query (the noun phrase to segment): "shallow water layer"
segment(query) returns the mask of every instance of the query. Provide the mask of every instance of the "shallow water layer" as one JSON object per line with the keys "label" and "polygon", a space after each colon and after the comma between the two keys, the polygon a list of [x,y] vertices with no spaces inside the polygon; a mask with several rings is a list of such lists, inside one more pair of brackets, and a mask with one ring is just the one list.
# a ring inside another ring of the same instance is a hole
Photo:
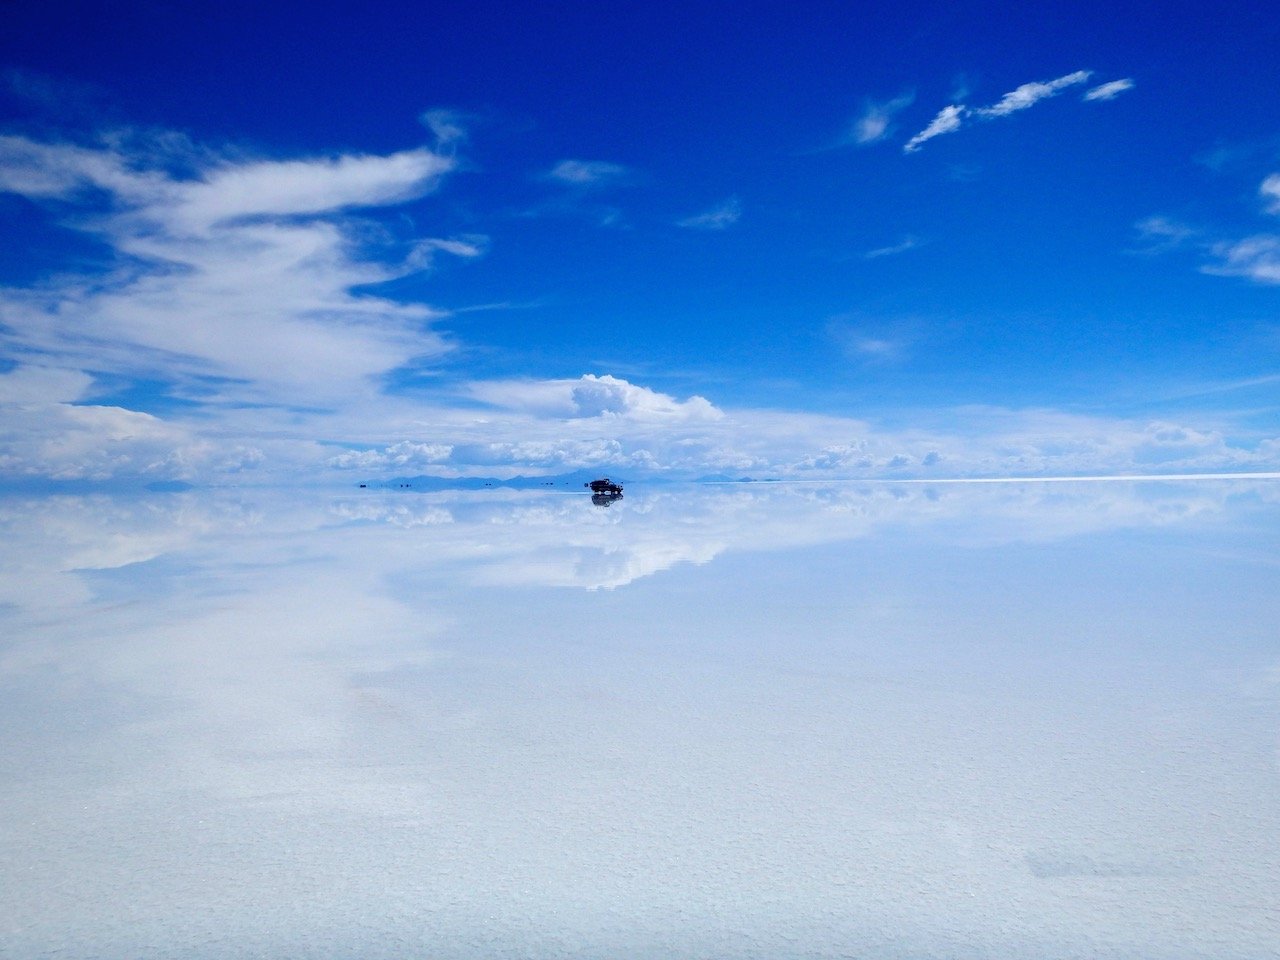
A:
{"label": "shallow water layer", "polygon": [[20,957],[1062,957],[1267,957],[1280,940],[1280,562],[1280,483],[1218,482],[970,485],[750,484],[636,487],[607,508],[578,492],[208,492],[1,499],[0,660],[0,955]]}

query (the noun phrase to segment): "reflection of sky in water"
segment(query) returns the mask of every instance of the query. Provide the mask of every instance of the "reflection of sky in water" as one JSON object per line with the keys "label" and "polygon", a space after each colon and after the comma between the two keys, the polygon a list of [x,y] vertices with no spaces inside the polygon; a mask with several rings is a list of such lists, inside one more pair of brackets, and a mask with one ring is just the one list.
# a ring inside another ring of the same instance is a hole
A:
{"label": "reflection of sky in water", "polygon": [[0,694],[4,773],[0,796],[0,953],[15,956],[630,956],[1264,957],[1280,939],[1279,591],[1275,590],[1278,488],[1270,483],[1115,484],[978,487],[768,485],[639,488],[607,510],[565,493],[383,493],[293,499],[268,493],[1,500]]}

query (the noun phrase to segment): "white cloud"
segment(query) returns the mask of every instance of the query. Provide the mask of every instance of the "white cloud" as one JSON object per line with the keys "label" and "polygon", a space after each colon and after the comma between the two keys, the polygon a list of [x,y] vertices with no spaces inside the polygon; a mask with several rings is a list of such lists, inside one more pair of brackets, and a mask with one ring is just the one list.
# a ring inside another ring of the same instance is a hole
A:
{"label": "white cloud", "polygon": [[626,418],[636,420],[718,420],[723,414],[703,397],[694,396],[684,401],[610,375],[586,374],[575,380],[511,381],[484,381],[470,384],[469,395],[492,405],[544,417],[581,418]]}
{"label": "white cloud", "polygon": [[636,171],[617,163],[568,159],[561,161],[549,170],[539,175],[539,179],[555,184],[560,188],[554,194],[524,211],[523,216],[534,218],[548,216],[591,220],[601,227],[625,228],[626,224],[623,212],[618,207],[601,202],[604,197],[611,196],[615,190],[633,185],[637,181]]}
{"label": "white cloud", "polygon": [[1155,255],[1190,246],[1203,246],[1202,234],[1199,229],[1170,218],[1158,215],[1145,218],[1134,225],[1140,237],[1141,245],[1129,252],[1147,255]]}
{"label": "white cloud", "polygon": [[867,101],[862,114],[853,122],[846,141],[859,145],[867,145],[884,140],[893,133],[893,119],[896,114],[914,101],[914,93],[908,92],[886,102]]}
{"label": "white cloud", "polygon": [[481,468],[498,466],[539,471],[575,469],[605,465],[618,466],[628,461],[621,442],[615,438],[597,436],[580,438],[558,438],[485,443],[457,448],[456,452],[459,462]]}
{"label": "white cloud", "polygon": [[[0,189],[34,198],[68,199],[89,188],[105,191],[120,206],[119,220],[135,220],[178,237],[201,236],[216,226],[240,219],[315,214],[402,202],[428,193],[455,164],[452,160],[421,148],[384,156],[346,156],[277,161],[220,162],[204,170],[195,179],[179,179],[159,169],[138,169],[140,158],[106,147],[97,149],[33,141],[25,137],[5,136],[0,137]],[[122,223],[112,222],[111,229],[127,229]]]}
{"label": "white cloud", "polygon": [[910,318],[884,319],[852,312],[834,316],[827,322],[826,331],[848,359],[864,363],[893,361],[905,358],[910,348],[926,335],[921,323]]}
{"label": "white cloud", "polygon": [[185,158],[197,171],[185,179],[149,162],[153,158],[110,145],[96,148],[0,137],[0,188],[35,199],[77,203],[89,190],[109,199],[112,213],[66,221],[73,227],[99,236],[127,261],[107,277],[63,277],[37,288],[0,292],[10,322],[9,345],[57,359],[63,365],[132,376],[164,377],[184,381],[218,379],[224,399],[297,405],[327,404],[376,389],[376,378],[416,357],[442,353],[448,347],[428,324],[441,314],[423,305],[401,303],[351,291],[424,267],[437,251],[470,258],[482,252],[482,238],[418,240],[400,264],[370,260],[342,211],[399,203],[431,191],[455,161],[419,148],[386,156],[347,156],[275,161]]}
{"label": "white cloud", "polygon": [[124,476],[146,479],[189,479],[197,476],[221,451],[184,428],[153,416],[116,407],[54,403],[44,404],[0,405],[0,476],[102,481]]}
{"label": "white cloud", "polygon": [[628,168],[618,164],[601,161],[587,161],[568,159],[558,163],[546,174],[549,179],[577,187],[591,188],[618,184],[627,180],[631,176]]}
{"label": "white cloud", "polygon": [[918,151],[924,143],[938,136],[954,132],[962,126],[963,120],[969,109],[961,105],[952,104],[942,109],[927,126],[924,130],[912,137],[904,146],[904,152],[910,153]]}
{"label": "white cloud", "polygon": [[904,346],[903,342],[893,340],[871,337],[857,339],[852,345],[858,352],[875,357],[887,358],[898,356],[901,352]]}
{"label": "white cloud", "polygon": [[1004,95],[1000,101],[991,107],[976,108],[974,112],[979,116],[990,118],[1004,117],[1016,112],[1027,109],[1042,100],[1054,96],[1066,88],[1086,82],[1092,74],[1092,71],[1080,70],[1049,81],[1027,83]]}
{"label": "white cloud", "polygon": [[1259,191],[1267,203],[1266,209],[1268,213],[1280,214],[1280,174],[1272,174],[1264,179]]}
{"label": "white cloud", "polygon": [[[431,425],[428,438],[407,429],[404,438],[453,448],[447,458],[424,466],[424,472],[444,476],[554,472],[581,467],[693,477],[713,473],[762,477],[1026,476],[1276,469],[1280,464],[1280,446],[1248,433],[1233,438],[1221,425],[1185,421],[1162,423],[1083,417],[1038,410],[965,409],[917,416],[914,427],[890,429],[846,417],[752,409],[722,410],[697,397],[682,401],[611,376],[588,376],[573,380],[495,381],[471,384],[467,394],[487,408],[420,413],[420,420]],[[898,358],[911,344],[899,337],[849,329],[843,349],[860,360],[878,362]]]}
{"label": "white cloud", "polygon": [[888,256],[893,256],[907,252],[920,246],[922,242],[917,238],[908,234],[902,241],[895,244],[877,248],[868,251],[863,255],[865,259],[875,259]]}
{"label": "white cloud", "polygon": [[[964,415],[935,429],[883,430],[849,417],[718,407],[702,396],[677,397],[603,372],[574,378],[475,382],[457,390],[420,380],[411,392],[385,392],[384,377],[449,349],[430,324],[439,314],[428,307],[354,291],[426,265],[436,255],[475,258],[485,250],[482,237],[414,238],[391,255],[366,240],[370,233],[346,211],[368,204],[391,204],[433,188],[452,161],[409,150],[386,158],[360,157],[241,162],[186,147],[180,138],[160,147],[135,149],[123,140],[92,148],[9,136],[0,140],[0,185],[67,213],[67,223],[107,243],[121,265],[97,276],[55,278],[31,289],[0,291],[5,352],[23,362],[0,376],[0,474],[9,477],[184,479],[208,481],[251,468],[274,479],[350,478],[344,471],[514,474],[602,465],[683,476],[719,472],[793,476],[911,473],[941,462],[952,475],[1130,470],[1159,466],[1226,469],[1274,463],[1277,448],[1189,422],[1178,444],[1125,421],[1054,420],[1046,414]],[[119,381],[156,376],[193,407],[158,415],[89,403],[96,375]],[[861,358],[890,357],[905,341],[900,332],[873,327],[850,331],[844,347]],[[1253,251],[1223,252],[1235,270],[1258,270],[1275,251],[1256,244]]]}
{"label": "white cloud", "polygon": [[[430,324],[443,314],[423,304],[389,300],[369,293],[367,287],[429,266],[438,255],[477,258],[488,242],[480,236],[410,239],[391,247],[390,234],[350,215],[353,210],[403,203],[433,190],[456,161],[421,148],[383,156],[354,155],[279,160],[243,159],[192,146],[181,136],[116,134],[91,147],[15,136],[0,137],[0,188],[55,207],[66,227],[93,235],[116,254],[116,266],[96,275],[59,275],[26,289],[0,289],[5,325],[0,331],[0,346],[26,363],[0,377],[0,403],[6,404],[2,471],[10,475],[100,478],[118,476],[190,478],[246,468],[269,456],[283,469],[318,459],[318,409],[348,410],[354,421],[344,429],[367,430],[387,373],[447,352],[449,346]],[[95,377],[158,380],[175,397],[198,405],[191,420],[180,410],[164,419],[115,407],[67,404],[91,396]]]}
{"label": "white cloud", "polygon": [[1056,95],[1065,89],[1086,82],[1093,73],[1088,70],[1080,70],[1049,81],[1026,83],[1007,93],[994,106],[971,108],[962,104],[952,104],[942,109],[924,130],[912,137],[903,147],[905,153],[917,152],[925,142],[938,136],[958,131],[966,119],[992,120],[1005,117],[1030,108],[1042,100]]}
{"label": "white cloud", "polygon": [[1176,245],[1198,236],[1199,231],[1187,225],[1163,216],[1150,216],[1137,223],[1136,227],[1145,238],[1149,238]]}
{"label": "white cloud", "polygon": [[75,401],[81,398],[93,383],[93,378],[82,371],[61,369],[32,365],[22,365],[0,375],[0,408],[6,404],[46,404]]}
{"label": "white cloud", "polygon": [[1257,282],[1269,284],[1280,284],[1280,235],[1262,234],[1235,241],[1216,244],[1212,249],[1219,259],[1219,263],[1202,268],[1204,272],[1217,275],[1246,277]]}
{"label": "white cloud", "polygon": [[407,470],[420,469],[447,461],[455,449],[449,444],[402,441],[378,450],[354,450],[332,457],[328,462],[329,466],[339,469],[384,470]]}
{"label": "white cloud", "polygon": [[705,212],[677,221],[677,225],[686,228],[706,230],[723,230],[738,222],[742,214],[742,206],[740,200],[736,197],[731,197],[724,202]]}
{"label": "white cloud", "polygon": [[433,265],[436,253],[441,252],[464,259],[473,259],[484,255],[488,246],[488,237],[477,235],[469,235],[461,237],[444,239],[440,238],[429,238],[415,243],[405,261],[404,266],[406,270],[428,269]]}
{"label": "white cloud", "polygon": [[466,142],[469,136],[464,115],[456,111],[442,108],[425,111],[421,116],[421,121],[435,136],[437,150],[452,150],[459,144]]}
{"label": "white cloud", "polygon": [[150,215],[173,228],[202,232],[215,225],[241,218],[314,214],[354,207],[381,206],[413,199],[433,190],[441,176],[454,167],[451,160],[423,148],[385,156],[348,156],[290,161],[268,161],[228,166],[210,173],[198,182],[168,185]]}
{"label": "white cloud", "polygon": [[[1201,266],[1201,272],[1213,275],[1242,277],[1263,284],[1280,284],[1280,233],[1259,233],[1238,239],[1201,240],[1199,246],[1214,258],[1214,262]],[[1260,183],[1259,194],[1263,199],[1265,213],[1280,214],[1280,174],[1271,174]],[[1140,229],[1158,236],[1164,221],[1156,216],[1138,225]],[[1169,246],[1186,238],[1174,237]],[[1187,238],[1199,235],[1189,231]]]}
{"label": "white cloud", "polygon": [[1129,90],[1134,89],[1135,83],[1131,78],[1124,78],[1102,84],[1094,87],[1087,91],[1083,97],[1084,101],[1108,101]]}

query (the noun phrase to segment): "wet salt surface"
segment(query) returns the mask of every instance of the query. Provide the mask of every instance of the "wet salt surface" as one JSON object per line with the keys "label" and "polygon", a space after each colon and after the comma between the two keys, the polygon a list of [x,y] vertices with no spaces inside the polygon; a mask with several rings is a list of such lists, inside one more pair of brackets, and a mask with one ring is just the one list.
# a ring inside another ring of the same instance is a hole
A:
{"label": "wet salt surface", "polygon": [[746,485],[635,488],[610,508],[556,492],[201,493],[1,499],[0,658],[0,956],[397,957],[1269,957],[1280,940],[1280,563],[1280,485],[1261,481],[1006,486]]}

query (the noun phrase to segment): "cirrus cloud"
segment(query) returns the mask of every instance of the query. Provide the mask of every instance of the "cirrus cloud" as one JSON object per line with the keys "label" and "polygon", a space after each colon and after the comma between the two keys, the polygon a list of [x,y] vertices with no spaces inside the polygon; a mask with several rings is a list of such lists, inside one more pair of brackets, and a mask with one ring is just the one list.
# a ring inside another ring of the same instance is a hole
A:
{"label": "cirrus cloud", "polygon": [[[1094,72],[1089,70],[1078,70],[1051,80],[1028,82],[1003,95],[997,103],[984,107],[970,107],[961,103],[954,103],[940,110],[925,128],[908,140],[902,149],[906,153],[917,153],[924,143],[937,137],[958,131],[968,119],[986,121],[1004,118],[1023,111],[1046,99],[1056,96],[1064,90],[1087,82]],[[1132,86],[1132,81],[1122,80],[1100,86],[1086,93],[1085,100],[1101,100],[1110,99]]]}
{"label": "cirrus cloud", "polygon": [[1087,91],[1083,97],[1084,101],[1107,101],[1113,99],[1123,93],[1134,88],[1135,82],[1130,78],[1123,78],[1098,85]]}
{"label": "cirrus cloud", "polygon": [[852,124],[844,141],[862,146],[886,140],[894,131],[893,121],[896,114],[912,104],[915,98],[914,92],[909,91],[887,101],[867,101],[860,116]]}
{"label": "cirrus cloud", "polygon": [[175,391],[209,398],[210,382],[225,401],[320,406],[377,389],[377,378],[415,358],[444,353],[449,346],[430,326],[442,314],[422,304],[404,303],[354,291],[426,267],[437,253],[471,258],[483,252],[483,237],[415,240],[398,260],[374,259],[349,211],[400,204],[434,190],[456,161],[421,148],[383,156],[347,155],[278,160],[242,160],[194,150],[181,159],[193,172],[182,176],[121,137],[92,147],[6,135],[0,138],[0,189],[52,206],[65,226],[103,242],[117,259],[103,275],[61,275],[32,288],[0,291],[0,303],[9,319],[3,342],[10,351],[42,358],[42,365],[171,381]]}
{"label": "cirrus cloud", "polygon": [[686,228],[701,230],[724,230],[738,222],[742,214],[742,205],[740,200],[735,196],[702,213],[679,220],[676,225]]}

